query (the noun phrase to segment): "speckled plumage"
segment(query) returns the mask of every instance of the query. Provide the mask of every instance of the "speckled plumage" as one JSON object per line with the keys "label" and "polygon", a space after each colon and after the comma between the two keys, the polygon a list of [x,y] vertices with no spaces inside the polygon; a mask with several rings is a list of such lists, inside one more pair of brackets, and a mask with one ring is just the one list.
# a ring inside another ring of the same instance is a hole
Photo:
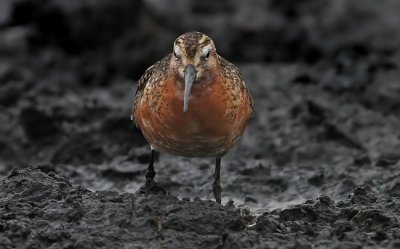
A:
{"label": "speckled plumage", "polygon": [[[215,120],[211,120],[214,115],[210,114],[210,121],[205,121],[208,117],[203,115],[203,111],[200,116],[192,116],[190,121],[187,117],[192,113],[165,117],[169,112],[180,113],[179,109],[170,107],[180,100],[175,95],[172,103],[171,96],[181,89],[178,71],[171,68],[171,63],[174,59],[173,52],[147,69],[138,83],[132,117],[151,145],[157,150],[183,156],[221,156],[230,150],[240,137],[253,112],[253,107],[250,93],[245,84],[237,67],[215,53],[215,63],[211,69],[205,68],[203,80],[199,80],[195,85],[192,101],[196,104],[196,97],[205,99],[204,105],[200,104],[198,109],[207,106],[212,99],[202,97],[202,88],[215,96],[217,105],[209,106],[210,112],[219,105],[223,106],[223,110],[214,114]],[[191,61],[196,60],[196,54],[199,46],[213,44],[210,38],[198,32],[184,36],[180,36],[175,42],[176,46],[180,45],[184,48],[186,59]],[[180,138],[175,132],[176,127],[165,127],[169,124],[181,125],[182,134],[186,133],[184,138]],[[207,127],[211,125],[206,122],[215,122],[214,126],[223,126],[226,122],[226,133]],[[199,59],[198,68],[202,67],[202,63],[207,63]],[[216,135],[213,140],[212,134]],[[190,139],[193,143],[191,146]]]}
{"label": "speckled plumage", "polygon": [[136,91],[134,104],[132,113],[131,117],[132,121],[134,118],[135,108],[137,104],[141,99],[146,87],[153,89],[154,87],[154,91],[157,92],[157,85],[164,81],[167,76],[167,73],[171,57],[171,54],[168,54],[168,55],[148,68],[143,75],[138,81],[137,89]]}

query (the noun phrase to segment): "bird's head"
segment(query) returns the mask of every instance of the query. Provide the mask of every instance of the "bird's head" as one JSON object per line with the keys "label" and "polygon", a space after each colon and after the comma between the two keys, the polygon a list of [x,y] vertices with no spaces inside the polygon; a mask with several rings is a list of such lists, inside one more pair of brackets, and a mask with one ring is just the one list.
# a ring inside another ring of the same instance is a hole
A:
{"label": "bird's head", "polygon": [[215,77],[215,70],[211,70],[217,67],[218,63],[218,57],[214,43],[208,36],[200,32],[190,32],[181,35],[175,40],[173,50],[173,55],[171,59],[171,65],[174,72],[184,83],[184,97],[183,95],[184,104],[183,111],[188,112],[188,105],[190,94],[193,84],[204,84],[211,83]]}

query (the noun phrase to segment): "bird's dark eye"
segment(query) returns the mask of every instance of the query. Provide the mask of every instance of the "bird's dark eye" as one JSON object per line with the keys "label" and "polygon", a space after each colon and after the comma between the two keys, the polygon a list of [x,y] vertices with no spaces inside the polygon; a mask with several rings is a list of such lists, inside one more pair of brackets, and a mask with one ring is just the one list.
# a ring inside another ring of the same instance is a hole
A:
{"label": "bird's dark eye", "polygon": [[210,51],[208,50],[205,55],[205,58],[208,59],[210,55]]}

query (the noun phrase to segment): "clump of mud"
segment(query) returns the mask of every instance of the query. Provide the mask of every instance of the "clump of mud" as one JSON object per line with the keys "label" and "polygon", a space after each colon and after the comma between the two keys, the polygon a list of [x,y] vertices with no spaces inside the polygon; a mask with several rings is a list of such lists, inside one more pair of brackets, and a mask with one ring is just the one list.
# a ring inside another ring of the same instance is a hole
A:
{"label": "clump of mud", "polygon": [[245,210],[236,208],[232,202],[222,206],[212,201],[179,199],[172,195],[144,195],[103,191],[92,192],[79,186],[71,184],[68,180],[50,171],[46,173],[38,168],[31,167],[23,170],[15,170],[0,180],[0,227],[1,231],[0,244],[3,248],[41,248],[45,247],[60,248],[119,248],[124,247],[147,248],[157,247],[166,248],[188,247],[207,248],[259,248],[259,246],[270,248],[361,248],[363,244],[375,247],[396,246],[399,242],[394,241],[400,232],[398,221],[400,217],[397,211],[400,207],[400,200],[391,198],[380,199],[363,188],[357,188],[350,197],[337,203],[326,195],[285,209],[278,209],[264,213],[258,217],[255,225],[249,226],[252,219]]}

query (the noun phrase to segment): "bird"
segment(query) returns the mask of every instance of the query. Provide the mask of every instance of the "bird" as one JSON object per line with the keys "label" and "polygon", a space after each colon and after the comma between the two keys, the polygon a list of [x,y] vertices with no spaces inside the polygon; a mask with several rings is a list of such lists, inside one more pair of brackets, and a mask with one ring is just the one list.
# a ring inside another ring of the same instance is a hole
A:
{"label": "bird", "polygon": [[252,97],[237,67],[218,54],[213,39],[201,32],[193,31],[182,34],[174,41],[172,51],[161,60],[149,67],[138,81],[131,118],[136,124],[150,145],[150,158],[146,173],[146,185],[153,183],[155,175],[154,162],[157,153],[161,152],[184,157],[215,157],[214,181],[212,185],[215,201],[220,204],[222,191],[220,179],[221,158],[234,147],[242,135],[254,112]]}

